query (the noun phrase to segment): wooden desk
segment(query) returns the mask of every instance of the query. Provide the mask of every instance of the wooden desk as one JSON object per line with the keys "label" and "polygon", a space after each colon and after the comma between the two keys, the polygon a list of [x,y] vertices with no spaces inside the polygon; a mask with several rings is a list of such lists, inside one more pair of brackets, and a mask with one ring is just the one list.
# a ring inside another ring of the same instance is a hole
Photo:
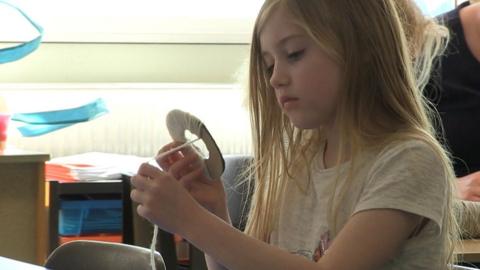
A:
{"label": "wooden desk", "polygon": [[8,150],[0,155],[0,256],[4,256],[29,263],[43,264],[47,254],[47,209],[45,205],[45,161],[49,160],[49,154],[35,153],[16,150]]}
{"label": "wooden desk", "polygon": [[45,270],[46,268],[39,266],[26,263],[3,257],[0,257],[0,269],[17,270]]}
{"label": "wooden desk", "polygon": [[457,247],[456,252],[456,254],[460,255],[459,260],[467,262],[477,263],[480,262],[480,239],[475,239],[471,240],[464,240],[462,241],[462,245],[461,247]]}

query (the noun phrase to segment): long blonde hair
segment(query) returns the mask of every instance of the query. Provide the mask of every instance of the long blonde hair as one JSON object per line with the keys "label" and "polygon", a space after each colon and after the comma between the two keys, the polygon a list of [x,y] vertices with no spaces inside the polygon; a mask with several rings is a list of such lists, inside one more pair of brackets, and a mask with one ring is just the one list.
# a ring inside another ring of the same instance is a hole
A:
{"label": "long blonde hair", "polygon": [[[430,145],[438,155],[450,183],[443,229],[447,230],[445,242],[445,262],[451,262],[454,242],[457,235],[455,218],[451,211],[453,203],[454,176],[449,157],[435,137],[431,119],[435,115],[423,97],[421,91],[430,72],[432,60],[444,49],[444,40],[435,35],[428,35],[425,31],[436,24],[423,24],[424,30],[405,31],[407,18],[414,15],[407,8],[407,3],[402,7],[398,2],[411,0],[364,0],[360,1],[332,0],[305,1],[301,0],[266,0],[256,20],[251,47],[249,77],[249,106],[251,117],[255,162],[251,169],[255,179],[254,188],[246,229],[246,233],[268,243],[270,234],[277,224],[279,210],[287,181],[292,180],[294,174],[303,168],[310,168],[312,158],[317,152],[324,135],[321,127],[314,130],[301,130],[293,126],[278,106],[263,63],[259,34],[274,9],[281,7],[290,13],[299,27],[339,65],[344,70],[336,119],[340,126],[340,151],[337,165],[349,155],[352,164],[350,174],[354,173],[355,162],[359,154],[366,150],[381,149],[393,142],[411,139],[419,139]],[[343,189],[332,194],[329,221],[332,227],[336,228],[336,212],[351,183],[347,181]],[[413,58],[411,51],[414,47],[408,45],[418,36],[422,38],[418,40],[422,45]]]}
{"label": "long blonde hair", "polygon": [[449,35],[449,29],[439,24],[442,22],[437,22],[435,18],[427,18],[413,0],[402,0],[398,1],[395,1],[401,21],[404,27],[405,34],[407,39],[411,57],[413,58],[414,68],[417,85],[422,91],[430,80],[432,68],[437,59],[436,56],[440,55],[445,50]]}

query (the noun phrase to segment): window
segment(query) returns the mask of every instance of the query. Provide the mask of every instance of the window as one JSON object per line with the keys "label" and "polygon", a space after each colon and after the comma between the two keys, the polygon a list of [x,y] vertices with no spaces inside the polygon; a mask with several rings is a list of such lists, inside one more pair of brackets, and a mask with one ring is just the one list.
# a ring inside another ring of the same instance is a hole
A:
{"label": "window", "polygon": [[454,9],[456,0],[415,0],[424,13],[428,16],[436,16],[446,12],[450,10]]}

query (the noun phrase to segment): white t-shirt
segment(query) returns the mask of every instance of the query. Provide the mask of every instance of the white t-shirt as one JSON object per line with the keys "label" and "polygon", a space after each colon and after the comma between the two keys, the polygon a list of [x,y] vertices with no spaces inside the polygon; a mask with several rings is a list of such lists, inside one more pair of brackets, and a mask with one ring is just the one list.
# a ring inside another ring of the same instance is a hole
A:
{"label": "white t-shirt", "polygon": [[[429,221],[419,234],[409,239],[396,257],[380,269],[382,270],[417,269],[442,269],[446,266],[439,265],[442,251],[443,239],[442,221],[446,207],[446,196],[449,191],[447,179],[439,160],[433,149],[424,142],[411,140],[391,145],[379,153],[364,154],[359,169],[351,181],[352,185],[339,209],[337,222],[338,232],[343,227],[351,216],[358,212],[370,209],[396,209],[415,214],[427,218]],[[328,226],[327,217],[327,210],[329,198],[333,191],[337,168],[324,169],[321,155],[316,155],[311,176],[312,184],[304,193],[292,179],[287,185],[286,197],[280,208],[278,227],[273,231],[270,237],[270,243],[292,253],[304,256],[310,260],[318,261],[324,251],[335,238]],[[350,162],[341,165],[340,170],[348,170]],[[340,188],[345,179],[339,181]],[[307,177],[304,172],[301,177]]]}

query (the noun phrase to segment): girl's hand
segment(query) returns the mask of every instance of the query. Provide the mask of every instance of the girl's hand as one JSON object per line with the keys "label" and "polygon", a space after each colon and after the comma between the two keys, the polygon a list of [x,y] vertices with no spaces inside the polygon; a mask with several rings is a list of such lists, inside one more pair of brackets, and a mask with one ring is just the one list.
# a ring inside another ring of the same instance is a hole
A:
{"label": "girl's hand", "polygon": [[[192,196],[198,203],[212,213],[227,221],[229,220],[226,202],[226,197],[223,184],[221,179],[211,179],[208,174],[206,166],[203,159],[199,155],[192,146],[187,146],[176,152],[157,160],[157,162],[163,170],[167,172],[179,181],[179,182]],[[182,144],[179,142],[172,142],[161,149],[158,154],[159,155]]]}
{"label": "girl's hand", "polygon": [[202,209],[199,205],[173,176],[160,170],[146,163],[141,165],[137,175],[132,176],[131,183],[134,188],[131,193],[132,200],[138,203],[137,211],[139,215],[147,219],[152,223],[156,224],[163,229],[172,233],[182,233],[186,231],[188,224],[191,224],[190,216]]}
{"label": "girl's hand", "polygon": [[458,195],[460,199],[470,201],[480,201],[480,172],[477,172],[460,178],[459,177],[457,183]]}

